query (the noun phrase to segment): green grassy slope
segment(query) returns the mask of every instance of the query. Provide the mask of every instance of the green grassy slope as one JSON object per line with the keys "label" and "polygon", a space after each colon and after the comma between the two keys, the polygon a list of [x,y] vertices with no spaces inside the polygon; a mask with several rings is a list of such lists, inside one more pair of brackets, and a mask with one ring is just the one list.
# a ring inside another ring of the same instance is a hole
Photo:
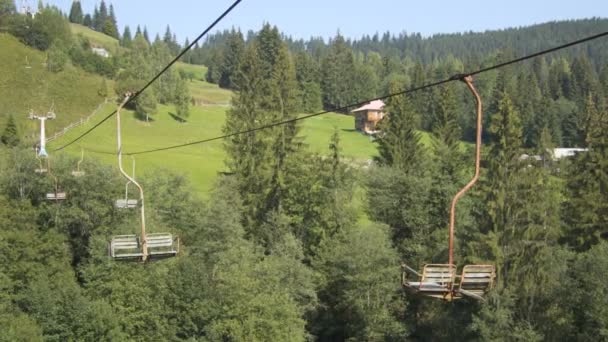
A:
{"label": "green grassy slope", "polygon": [[[154,122],[146,123],[135,118],[132,112],[124,111],[122,117],[124,151],[129,152],[144,150],[180,144],[221,135],[227,108],[223,106],[213,106],[193,107],[187,123],[180,123],[173,119],[169,112],[174,112],[174,108],[167,106],[159,106],[158,113],[153,116]],[[190,146],[178,149],[136,156],[138,174],[156,167],[162,167],[188,176],[198,192],[204,195],[209,191],[218,173],[225,170],[224,163],[225,156],[222,140],[204,144]],[[335,126],[338,128],[345,157],[365,161],[375,154],[375,148],[367,137],[350,129],[354,119],[343,115],[330,113],[318,118],[304,121],[302,125],[302,133],[306,143],[313,152],[327,153],[330,138]],[[66,152],[78,155],[81,145],[85,150],[114,152],[116,148],[115,119],[107,121],[85,138],[68,148]],[[97,119],[86,125],[71,131],[65,136],[49,145],[52,149],[73,139],[112,110],[109,106]],[[114,155],[85,152],[85,158],[97,158],[111,164],[117,163]]]}
{"label": "green grassy slope", "polygon": [[[54,110],[57,115],[57,119],[49,122],[47,132],[51,133],[82,117],[89,115],[103,100],[97,93],[102,83],[102,77],[95,75],[89,74],[68,64],[63,72],[56,73],[48,72],[43,64],[47,58],[45,53],[25,46],[12,36],[7,34],[0,34],[0,106],[0,128],[5,124],[8,114],[13,114],[19,123],[20,131],[24,137],[37,133],[37,123],[26,119],[30,109],[39,112],[45,113],[54,105]],[[110,81],[107,86],[112,86]]]}
{"label": "green grassy slope", "polygon": [[115,53],[119,47],[119,41],[114,38],[93,30],[87,27],[78,24],[70,23],[71,30],[74,35],[81,35],[88,39],[93,45],[97,45],[103,47],[107,50]]}
{"label": "green grassy slope", "polygon": [[194,65],[181,62],[177,62],[174,67],[178,70],[182,70],[194,74],[194,79],[189,84],[191,95],[198,105],[228,105],[232,96],[232,92],[228,90],[219,88],[219,86],[205,81],[205,76],[207,72],[207,67],[200,65]]}

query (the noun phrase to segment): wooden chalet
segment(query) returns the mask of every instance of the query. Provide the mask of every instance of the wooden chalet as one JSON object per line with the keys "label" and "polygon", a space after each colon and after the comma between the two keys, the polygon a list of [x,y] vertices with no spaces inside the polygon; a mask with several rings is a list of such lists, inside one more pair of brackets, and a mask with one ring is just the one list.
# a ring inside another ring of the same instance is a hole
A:
{"label": "wooden chalet", "polygon": [[355,118],[355,129],[367,134],[374,134],[378,132],[377,124],[385,115],[384,111],[385,103],[381,100],[375,100],[359,108],[355,109],[351,111]]}

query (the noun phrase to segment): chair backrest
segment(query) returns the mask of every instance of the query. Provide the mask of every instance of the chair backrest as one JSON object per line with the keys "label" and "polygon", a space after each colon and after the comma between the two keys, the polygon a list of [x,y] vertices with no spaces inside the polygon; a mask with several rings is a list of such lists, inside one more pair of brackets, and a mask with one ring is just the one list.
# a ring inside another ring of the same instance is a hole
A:
{"label": "chair backrest", "polygon": [[122,199],[117,199],[115,202],[115,207],[123,209],[124,208],[136,208],[138,203],[138,200],[132,199],[126,199],[128,200]]}
{"label": "chair backrest", "polygon": [[64,200],[68,197],[67,196],[65,192],[57,192],[55,193],[47,193],[46,195],[46,199],[49,200]]}
{"label": "chair backrest", "polygon": [[115,258],[121,258],[138,257],[142,255],[140,248],[140,243],[139,238],[135,235],[120,235],[112,238],[110,245],[110,255]]}
{"label": "chair backrest", "polygon": [[460,289],[473,293],[477,295],[482,295],[486,292],[493,286],[496,275],[495,266],[493,265],[466,265],[463,269],[460,281]]}
{"label": "chair backrest", "polygon": [[456,269],[454,265],[442,264],[428,264],[424,266],[420,283],[422,287],[426,283],[432,283],[442,287],[451,288],[454,282]]}
{"label": "chair backrest", "polygon": [[168,256],[172,256],[178,254],[178,248],[176,240],[171,233],[151,233],[146,235],[146,240],[148,251],[150,255],[162,256],[163,255]]}

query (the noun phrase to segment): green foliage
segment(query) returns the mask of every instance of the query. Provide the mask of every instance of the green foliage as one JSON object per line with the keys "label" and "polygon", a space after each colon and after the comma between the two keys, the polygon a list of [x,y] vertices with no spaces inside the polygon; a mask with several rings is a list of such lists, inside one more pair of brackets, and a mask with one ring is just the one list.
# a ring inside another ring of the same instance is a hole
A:
{"label": "green foliage", "polygon": [[17,125],[13,116],[14,115],[9,115],[7,121],[6,125],[2,134],[0,137],[0,141],[7,146],[14,147],[20,144],[20,138]]}
{"label": "green foliage", "polygon": [[245,47],[245,43],[242,35],[240,31],[233,31],[231,35],[228,39],[224,50],[222,64],[219,66],[220,70],[220,75],[218,81],[218,85],[223,88],[234,89],[236,88],[235,75],[238,69],[238,66],[242,58]]}
{"label": "green foliage", "polygon": [[346,43],[343,37],[338,34],[332,41],[328,55],[322,60],[321,73],[321,87],[323,95],[323,103],[325,108],[336,109],[356,102],[356,96],[353,92],[354,77],[353,72],[355,69],[355,63],[353,53]]}
{"label": "green foliage", "polygon": [[566,235],[564,239],[572,246],[578,250],[586,250],[608,236],[607,225],[608,219],[606,206],[608,202],[607,194],[603,189],[608,185],[608,139],[606,134],[608,127],[604,106],[599,106],[593,101],[593,97],[589,94],[585,109],[587,119],[586,140],[589,150],[574,157],[568,168],[566,190],[567,188],[567,200],[564,204],[563,220],[566,224]]}
{"label": "green foliage", "polygon": [[52,72],[59,72],[64,70],[66,63],[68,63],[68,56],[65,52],[66,48],[60,44],[56,43],[49,48],[47,55],[48,56],[47,61],[47,69]]}
{"label": "green foliage", "polygon": [[[270,243],[269,227],[262,224],[272,216],[278,218],[282,216],[284,194],[287,188],[285,177],[290,158],[295,157],[299,144],[296,138],[299,126],[295,123],[255,133],[235,136],[229,139],[226,145],[229,167],[238,177],[244,201],[249,211],[245,216],[246,226],[251,229],[250,233],[266,243]],[[247,48],[236,83],[239,93],[233,97],[231,109],[227,112],[226,125],[223,130],[227,133],[249,129],[265,124],[295,118],[296,112],[296,87],[295,70],[286,47],[282,42],[277,29],[266,24],[253,43]]]}
{"label": "green foliage", "polygon": [[135,101],[135,112],[137,116],[141,119],[145,119],[146,122],[149,122],[150,116],[155,114],[157,109],[157,105],[156,98],[154,94],[153,90],[149,90],[149,91],[141,93]]}
{"label": "green foliage", "polygon": [[321,274],[321,290],[318,296],[322,304],[316,313],[313,322],[313,332],[322,340],[400,340],[405,338],[407,330],[403,323],[401,313],[405,308],[404,302],[399,297],[399,284],[395,280],[395,269],[398,262],[397,253],[392,249],[387,227],[382,225],[372,224],[345,230],[325,243],[312,263]]}
{"label": "green foliage", "polygon": [[[382,132],[376,141],[378,143],[379,157],[376,159],[380,165],[392,166],[406,173],[410,172],[420,174],[423,167],[425,156],[425,152],[420,140],[420,135],[416,129],[417,123],[417,115],[414,111],[410,97],[406,95],[390,98],[385,110],[389,113],[383,120],[380,125]],[[396,91],[399,86],[394,83],[389,90],[392,92]]]}
{"label": "green foliage", "polygon": [[39,11],[34,18],[27,16],[22,17],[16,16],[13,20],[10,32],[26,44],[40,50],[47,50],[56,40],[69,45],[72,38],[69,23],[62,15],[58,9],[54,7],[45,7]]}
{"label": "green foliage", "polygon": [[177,85],[175,91],[175,100],[177,115],[180,117],[185,118],[189,116],[190,112],[190,106],[191,98],[189,90],[185,80],[180,77],[178,81],[177,80]]}
{"label": "green foliage", "polygon": [[16,8],[14,0],[1,0],[0,3],[0,17],[5,17],[9,15],[13,14],[16,12]]}
{"label": "green foliage", "polygon": [[132,37],[130,29],[128,25],[126,25],[122,34],[120,44],[121,42],[121,46],[128,48],[130,48],[132,43]]}
{"label": "green foliage", "polygon": [[69,21],[72,23],[83,24],[84,17],[83,14],[82,7],[80,3],[80,1],[76,0],[77,1],[73,1],[71,7],[69,15]]}

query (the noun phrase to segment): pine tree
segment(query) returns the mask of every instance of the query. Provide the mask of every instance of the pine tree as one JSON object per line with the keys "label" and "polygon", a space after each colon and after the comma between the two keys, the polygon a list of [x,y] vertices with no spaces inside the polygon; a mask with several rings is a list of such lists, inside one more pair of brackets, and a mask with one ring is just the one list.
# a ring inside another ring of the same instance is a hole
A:
{"label": "pine tree", "polygon": [[329,52],[322,62],[322,73],[321,85],[324,107],[329,109],[340,108],[344,106],[355,102],[355,98],[352,87],[353,86],[355,65],[354,56],[352,51],[348,46],[342,36],[339,33],[332,41]]}
{"label": "pine tree", "polygon": [[166,46],[170,46],[172,42],[172,35],[169,24],[167,25],[165,33],[163,37],[163,41],[168,45]]}
{"label": "pine tree", "polygon": [[109,9],[109,14],[106,20],[106,22],[105,26],[107,27],[106,34],[117,39],[120,39],[116,16],[115,17],[114,9],[112,4],[110,4]]}
{"label": "pine tree", "polygon": [[132,38],[130,29],[128,25],[126,26],[125,26],[121,39],[121,45],[124,47],[130,48],[132,44]]}
{"label": "pine tree", "polygon": [[245,43],[241,32],[233,30],[230,34],[225,45],[220,73],[220,77],[218,81],[218,85],[223,88],[231,89],[235,89],[234,76],[237,71],[238,65],[242,57],[245,46]]}
{"label": "pine tree", "polygon": [[95,22],[95,29],[100,32],[103,32],[104,29],[108,18],[108,10],[106,4],[104,0],[101,0],[98,14],[97,19]]}
{"label": "pine tree", "polygon": [[587,98],[585,111],[589,122],[586,129],[586,142],[589,150],[572,158],[567,177],[567,200],[564,206],[563,219],[566,224],[566,234],[563,240],[578,250],[586,250],[603,239],[608,239],[608,194],[605,190],[608,186],[608,119],[605,106],[596,104],[591,93]]}
{"label": "pine tree", "polygon": [[14,119],[13,115],[9,115],[7,121],[6,126],[4,130],[0,139],[2,143],[10,147],[14,147],[20,144],[20,139],[18,130],[17,125]]}
{"label": "pine tree", "polygon": [[[376,141],[378,144],[379,156],[376,158],[380,165],[392,166],[406,173],[421,174],[423,167],[422,165],[425,158],[424,153],[424,148],[420,141],[420,135],[416,129],[417,124],[416,120],[417,116],[414,110],[411,99],[408,95],[402,95],[390,98],[385,109],[387,113],[386,117],[381,121],[380,126],[381,132]],[[389,92],[395,92],[400,90],[400,84],[395,83],[390,86]]]}
{"label": "pine tree", "polygon": [[143,32],[143,36],[146,42],[149,44],[151,43],[149,36],[148,31],[146,26],[144,26]]}
{"label": "pine tree", "polygon": [[[274,222],[280,222],[283,215],[282,205],[286,190],[285,177],[288,158],[293,156],[298,147],[296,137],[299,127],[295,124],[285,125],[249,134],[234,136],[227,142],[228,164],[231,170],[237,174],[246,209],[244,220],[249,234],[269,248],[277,235],[273,230]],[[276,27],[265,25],[253,42],[247,49],[240,64],[240,71],[235,83],[239,91],[232,101],[232,107],[228,112],[224,131],[228,133],[253,128],[273,122],[294,118],[296,114],[296,94],[295,71],[285,43],[283,43]]]}
{"label": "pine tree", "polygon": [[69,17],[69,21],[73,23],[82,24],[83,24],[83,13],[81,5],[79,0],[74,0],[71,6]]}
{"label": "pine tree", "polygon": [[454,88],[447,86],[442,86],[436,95],[437,103],[431,124],[432,126],[433,147],[435,152],[436,158],[440,163],[440,172],[446,175],[452,175],[452,179],[456,180],[457,178],[462,156],[460,149],[460,142],[462,135],[461,130],[458,124],[458,105]]}
{"label": "pine tree", "polygon": [[86,14],[83,19],[83,25],[89,28],[92,28],[93,24],[93,20],[90,14]]}
{"label": "pine tree", "polygon": [[189,109],[191,98],[188,86],[185,79],[180,78],[179,77],[177,81],[175,92],[175,100],[174,100],[176,107],[177,115],[181,118],[187,118],[190,113],[190,107]]}
{"label": "pine tree", "polygon": [[310,54],[303,51],[295,54],[295,60],[296,74],[301,101],[299,105],[302,111],[309,113],[315,112],[322,109],[322,101],[320,83],[320,72],[318,62],[310,56]]}

